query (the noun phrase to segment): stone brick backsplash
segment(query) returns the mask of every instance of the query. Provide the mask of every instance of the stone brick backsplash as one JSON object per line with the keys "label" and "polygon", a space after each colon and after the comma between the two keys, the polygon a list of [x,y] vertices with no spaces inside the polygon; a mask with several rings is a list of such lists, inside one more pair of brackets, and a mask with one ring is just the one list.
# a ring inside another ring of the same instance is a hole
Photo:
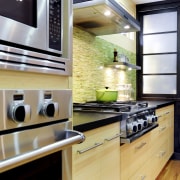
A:
{"label": "stone brick backsplash", "polygon": [[126,50],[121,47],[108,42],[102,39],[97,36],[94,36],[74,26],[73,33],[73,75],[72,79],[73,85],[73,102],[81,102],[92,101],[96,100],[96,89],[101,89],[107,86],[112,89],[117,89],[117,84],[132,84],[134,91],[133,99],[135,98],[136,80],[136,70],[128,71],[119,70],[111,68],[103,67],[104,64],[107,64],[113,61],[113,52],[116,47],[118,54],[122,54],[126,55],[129,59],[131,63],[136,64],[136,55],[133,53]]}

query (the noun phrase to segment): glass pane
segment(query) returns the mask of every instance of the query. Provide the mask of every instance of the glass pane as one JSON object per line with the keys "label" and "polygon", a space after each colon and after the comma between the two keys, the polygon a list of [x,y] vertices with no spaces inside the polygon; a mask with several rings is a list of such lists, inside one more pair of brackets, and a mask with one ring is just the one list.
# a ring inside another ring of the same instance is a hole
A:
{"label": "glass pane", "polygon": [[18,0],[1,0],[0,3],[0,15],[1,15],[8,18],[12,19],[18,22],[20,22],[33,27],[37,27],[37,0],[24,0],[26,1]]}
{"label": "glass pane", "polygon": [[177,12],[169,12],[167,13],[156,14],[150,15],[145,15],[143,18],[143,33],[155,33],[160,32],[173,31],[177,31]]}
{"label": "glass pane", "polygon": [[151,53],[161,53],[172,52],[176,52],[177,50],[177,33],[168,33],[166,34],[147,35],[144,35],[143,38],[143,44],[144,42],[143,48],[143,52],[144,54]]}
{"label": "glass pane", "polygon": [[167,73],[176,73],[177,71],[177,55],[175,54],[165,54],[161,55],[144,55],[143,58],[143,74],[152,74],[154,73],[158,74]]}
{"label": "glass pane", "polygon": [[143,77],[143,93],[146,94],[176,94],[176,75],[145,75]]}

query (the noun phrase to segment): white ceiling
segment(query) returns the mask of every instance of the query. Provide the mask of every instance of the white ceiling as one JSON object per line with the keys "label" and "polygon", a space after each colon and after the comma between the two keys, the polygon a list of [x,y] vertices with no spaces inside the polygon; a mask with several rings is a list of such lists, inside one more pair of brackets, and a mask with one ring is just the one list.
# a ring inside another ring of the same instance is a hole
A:
{"label": "white ceiling", "polygon": [[162,1],[164,0],[133,0],[132,1],[136,3],[134,4],[142,4],[154,2]]}

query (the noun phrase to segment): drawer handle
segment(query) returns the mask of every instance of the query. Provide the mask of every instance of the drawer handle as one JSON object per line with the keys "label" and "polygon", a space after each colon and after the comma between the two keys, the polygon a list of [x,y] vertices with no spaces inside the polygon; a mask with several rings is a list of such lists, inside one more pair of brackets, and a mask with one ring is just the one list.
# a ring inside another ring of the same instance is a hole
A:
{"label": "drawer handle", "polygon": [[158,118],[162,117],[170,113],[169,111],[167,112],[166,112],[163,114],[158,116]]}
{"label": "drawer handle", "polygon": [[161,151],[161,157],[163,157],[166,153],[166,151]]}
{"label": "drawer handle", "polygon": [[92,146],[82,150],[81,150],[76,151],[80,154],[84,153],[97,147],[103,145],[103,143],[96,143]]}
{"label": "drawer handle", "polygon": [[170,113],[170,112],[169,111],[164,114],[166,115]]}
{"label": "drawer handle", "polygon": [[162,127],[161,127],[159,131],[164,131],[166,128],[166,126]]}
{"label": "drawer handle", "polygon": [[122,133],[118,134],[117,133],[114,137],[103,139],[106,141],[110,141],[119,137],[124,134]]}
{"label": "drawer handle", "polygon": [[141,175],[140,179],[141,177],[141,180],[147,179],[146,178],[146,176],[145,175]]}
{"label": "drawer handle", "polygon": [[147,144],[146,142],[142,142],[139,146],[135,147],[135,149],[140,149]]}

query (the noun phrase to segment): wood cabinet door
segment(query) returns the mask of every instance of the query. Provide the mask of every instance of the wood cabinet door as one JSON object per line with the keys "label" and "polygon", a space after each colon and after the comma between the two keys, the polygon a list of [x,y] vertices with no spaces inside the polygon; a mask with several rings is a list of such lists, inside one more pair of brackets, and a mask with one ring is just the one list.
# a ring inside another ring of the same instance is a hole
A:
{"label": "wood cabinet door", "polygon": [[168,158],[170,158],[174,151],[174,105],[170,105],[165,107],[164,107],[156,110],[156,115],[158,116],[159,128],[161,128],[161,132],[165,130],[166,127],[167,129],[166,135],[168,138]]}
{"label": "wood cabinet door", "polygon": [[104,136],[104,141],[103,148],[101,152],[101,158],[100,162],[101,172],[101,179],[99,180],[111,180],[109,179],[116,180],[120,180],[120,136],[119,138],[120,132],[120,124],[118,123],[114,123],[110,125],[103,127],[102,136],[103,138]]}
{"label": "wood cabinet door", "polygon": [[96,130],[84,132],[84,134],[86,138],[85,140],[82,144],[78,144],[73,146],[73,159],[72,157],[73,165],[73,180],[96,180],[100,179],[100,166],[99,162],[101,145],[103,142],[98,140],[99,134],[98,129],[94,129]]}
{"label": "wood cabinet door", "polygon": [[108,179],[119,180],[120,178],[120,136],[119,138],[120,132],[120,123],[118,122],[119,123],[115,123],[95,129],[85,132],[86,140],[82,144],[74,145],[73,148],[73,180],[110,180]]}
{"label": "wood cabinet door", "polygon": [[151,140],[152,142],[151,135],[148,133],[143,136],[135,141],[129,144],[125,144],[120,147],[121,168],[121,179],[128,179],[140,168],[141,168],[150,156],[151,150],[151,144],[152,146]]}

